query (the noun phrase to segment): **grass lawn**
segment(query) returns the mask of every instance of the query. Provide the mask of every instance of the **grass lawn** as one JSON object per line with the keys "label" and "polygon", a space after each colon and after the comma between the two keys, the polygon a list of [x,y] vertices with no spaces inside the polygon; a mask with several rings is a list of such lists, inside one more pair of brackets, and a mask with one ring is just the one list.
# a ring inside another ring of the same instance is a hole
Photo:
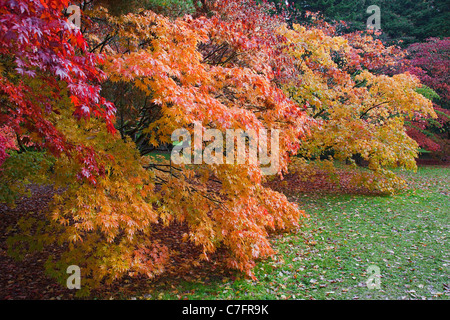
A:
{"label": "grass lawn", "polygon": [[[450,299],[448,230],[450,225],[450,167],[422,167],[415,173],[404,173],[412,188],[396,196],[294,194],[288,196],[310,215],[306,226],[299,233],[278,235],[273,238],[273,244],[278,253],[275,258],[260,262],[255,269],[256,281],[239,277],[233,278],[200,278],[196,281],[180,281],[158,285],[151,291],[136,298],[165,299],[440,299]],[[367,270],[372,264],[380,269],[380,288],[369,289],[366,283],[370,275]]]}

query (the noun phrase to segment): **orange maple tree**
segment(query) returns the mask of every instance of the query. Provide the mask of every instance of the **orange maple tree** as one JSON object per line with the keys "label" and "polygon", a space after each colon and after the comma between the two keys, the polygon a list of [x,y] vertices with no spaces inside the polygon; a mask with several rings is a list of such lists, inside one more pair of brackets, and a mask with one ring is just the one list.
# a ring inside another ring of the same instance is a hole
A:
{"label": "orange maple tree", "polygon": [[[152,226],[161,223],[168,225],[176,221],[186,223],[189,231],[183,239],[201,247],[201,259],[206,259],[219,248],[226,248],[228,266],[251,275],[256,260],[274,254],[267,237],[270,230],[287,230],[298,225],[303,212],[283,195],[263,186],[265,179],[259,163],[176,165],[172,161],[148,156],[146,150],[172,143],[170,134],[181,127],[193,132],[195,124],[203,130],[211,128],[224,132],[228,129],[240,129],[244,131],[279,130],[279,175],[286,171],[290,155],[295,154],[307,130],[305,113],[273,83],[270,55],[257,55],[265,49],[235,24],[236,19],[221,20],[218,13],[211,18],[188,16],[173,20],[149,11],[112,17],[104,7],[93,7],[85,11],[88,30],[84,36],[92,52],[105,55],[101,68],[107,76],[102,96],[115,103],[118,115],[117,128],[121,135],[111,135],[101,120],[80,121],[70,115],[74,112],[73,100],[63,99],[59,103],[66,106],[50,119],[71,145],[82,145],[95,153],[96,165],[105,171],[95,184],[78,179],[83,164],[62,153],[52,162],[49,180],[63,191],[56,196],[46,222],[34,221],[36,233],[11,240],[11,246],[17,253],[26,247],[25,242],[37,242],[44,246],[55,242],[68,248],[60,256],[48,262],[48,270],[64,283],[66,266],[74,264],[82,267],[85,290],[96,287],[104,281],[111,282],[125,275],[145,274],[151,277],[162,272],[170,260],[170,250],[157,240],[150,237]],[[19,226],[28,231],[31,219],[23,219]],[[213,55],[221,47],[227,52],[220,59]]]}

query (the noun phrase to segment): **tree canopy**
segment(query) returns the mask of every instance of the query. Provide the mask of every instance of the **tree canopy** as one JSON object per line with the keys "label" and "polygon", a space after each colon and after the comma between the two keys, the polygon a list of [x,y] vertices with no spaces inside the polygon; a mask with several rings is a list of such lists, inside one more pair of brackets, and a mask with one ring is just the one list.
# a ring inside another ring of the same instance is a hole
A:
{"label": "tree canopy", "polygon": [[[402,0],[395,0],[389,1],[375,0],[371,1],[359,0],[294,0],[288,2],[291,7],[295,7],[299,12],[294,20],[297,19],[300,21],[308,20],[305,15],[306,11],[322,13],[326,20],[341,20],[349,23],[348,31],[352,32],[357,30],[361,31],[366,29],[366,22],[371,13],[365,12],[370,5],[376,5],[380,7],[381,11],[381,26],[386,40],[395,41],[403,40],[403,45],[407,45],[415,42],[421,42],[430,37],[448,37],[450,33],[448,21],[450,20],[450,14],[448,8],[448,1],[444,0],[428,0],[424,1]],[[285,1],[276,0],[272,1],[278,4],[279,8],[285,7]]]}
{"label": "tree canopy", "polygon": [[[307,26],[290,23],[283,14],[274,14],[274,7],[268,2],[239,0],[187,2],[133,1],[127,6],[120,1],[85,1],[81,2],[82,24],[80,29],[69,22],[64,14],[69,2],[64,0],[0,0],[0,129],[1,201],[11,204],[25,191],[27,183],[51,184],[57,191],[50,209],[39,220],[24,216],[18,225],[22,233],[10,239],[10,251],[19,257],[29,250],[56,244],[64,249],[61,255],[49,258],[47,268],[49,273],[64,283],[66,266],[76,264],[84,269],[86,291],[126,276],[154,276],[162,273],[176,250],[165,245],[153,232],[160,225],[183,224],[187,230],[179,242],[190,241],[200,249],[199,260],[209,260],[218,249],[225,252],[228,267],[242,271],[251,277],[256,261],[274,254],[269,239],[269,232],[300,228],[307,214],[284,195],[267,187],[263,161],[223,163],[196,162],[184,165],[154,152],[164,147],[173,147],[173,133],[181,128],[195,138],[189,144],[203,154],[213,149],[222,156],[240,152],[239,144],[229,144],[209,135],[211,129],[221,134],[227,130],[256,133],[257,140],[265,143],[257,152],[276,157],[277,165],[275,175],[279,180],[293,168],[311,164],[324,158],[353,162],[356,155],[369,163],[357,182],[383,193],[392,193],[403,183],[391,168],[414,169],[419,145],[406,134],[405,120],[436,117],[431,101],[418,92],[422,86],[418,78],[408,72],[391,72],[403,57],[402,51],[362,32],[340,34],[334,25],[319,19]],[[279,132],[279,141],[267,140],[266,132]],[[243,148],[248,160],[251,149]]]}

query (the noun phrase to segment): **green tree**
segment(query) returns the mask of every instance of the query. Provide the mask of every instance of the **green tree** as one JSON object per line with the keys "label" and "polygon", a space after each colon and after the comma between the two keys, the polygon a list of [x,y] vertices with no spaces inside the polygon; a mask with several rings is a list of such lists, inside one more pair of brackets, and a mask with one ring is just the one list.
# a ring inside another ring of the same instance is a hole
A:
{"label": "green tree", "polygon": [[[380,0],[306,0],[289,1],[289,7],[293,7],[299,12],[295,16],[298,23],[307,20],[305,13],[307,11],[316,12],[320,11],[324,16],[326,20],[342,20],[349,23],[348,32],[366,29],[366,20],[371,15],[365,12],[370,5],[376,5],[380,7],[381,11],[381,26],[384,33],[385,40],[392,41],[402,40],[405,45],[415,42],[420,42],[429,37],[449,37],[449,29],[450,13],[448,9],[448,0],[426,0],[422,1],[404,0],[394,0],[390,1]],[[284,0],[273,0],[280,8],[286,6]]]}
{"label": "green tree", "polygon": [[192,14],[196,9],[196,5],[200,5],[199,1],[191,0],[99,0],[98,3],[107,7],[110,13],[117,16],[131,12],[135,13],[139,10],[150,10],[168,16],[174,17],[181,16],[185,14]]}

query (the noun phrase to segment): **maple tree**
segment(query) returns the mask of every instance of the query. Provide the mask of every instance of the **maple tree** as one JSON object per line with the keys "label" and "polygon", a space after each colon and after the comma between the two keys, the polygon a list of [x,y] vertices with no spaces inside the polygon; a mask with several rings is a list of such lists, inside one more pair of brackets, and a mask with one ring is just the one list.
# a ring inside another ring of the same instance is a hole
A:
{"label": "maple tree", "polygon": [[5,126],[5,127],[0,128],[0,164],[4,164],[3,163],[9,156],[6,150],[17,149],[17,145],[15,140],[14,137],[14,132],[9,128]]}
{"label": "maple tree", "polygon": [[[355,155],[367,161],[372,174],[361,176],[362,181],[367,187],[385,192],[391,192],[403,182],[388,168],[393,167],[401,167],[412,169],[416,168],[415,159],[418,154],[417,143],[407,135],[404,126],[406,118],[435,116],[431,102],[415,91],[420,85],[418,79],[407,73],[393,75],[377,74],[370,71],[379,69],[384,59],[382,54],[374,52],[392,52],[389,48],[380,51],[377,47],[384,47],[381,42],[372,40],[370,35],[355,34],[342,37],[333,36],[333,26],[323,22],[321,28],[307,28],[295,24],[293,30],[284,28],[279,31],[294,45],[287,49],[297,60],[299,75],[296,82],[284,86],[284,90],[295,100],[306,108],[310,116],[317,120],[317,126],[312,128],[312,134],[301,146],[301,155],[306,158],[316,158],[326,155],[335,159],[352,161]],[[365,50],[369,43],[375,44],[375,49]]]}
{"label": "maple tree", "polygon": [[430,117],[426,118],[418,117],[414,117],[409,119],[405,122],[408,135],[416,141],[422,149],[422,152],[431,153],[434,158],[439,158],[444,161],[448,159],[448,155],[450,144],[449,137],[450,110],[440,107],[438,104],[441,100],[440,96],[432,89],[426,86],[422,86],[422,88],[417,89],[417,92],[421,94],[433,102],[433,107],[436,114],[437,118]]}
{"label": "maple tree", "polygon": [[110,131],[114,131],[114,107],[101,96],[99,83],[103,78],[102,72],[96,67],[99,57],[88,52],[85,41],[80,31],[69,24],[62,16],[62,10],[68,6],[68,1],[4,1],[0,3],[1,24],[0,75],[0,92],[2,101],[0,117],[1,124],[10,127],[19,137],[28,133],[34,142],[54,155],[78,153],[84,153],[87,158],[79,157],[86,164],[79,176],[95,182],[95,176],[101,173],[98,167],[86,165],[95,163],[95,156],[81,145],[70,145],[50,120],[51,115],[59,113],[57,101],[65,95],[69,96],[75,108],[72,115],[78,119],[87,119],[92,115],[105,119]]}
{"label": "maple tree", "polygon": [[[350,33],[346,31],[347,23],[343,21],[336,21],[326,22],[320,14],[308,12],[303,14],[310,19],[303,24],[309,28],[319,28],[327,35],[332,36],[340,35],[347,40],[353,51],[352,58],[348,60],[347,71],[351,73],[356,72],[355,66],[364,68],[375,74],[383,74],[391,76],[397,74],[408,72],[417,76],[422,83],[431,87],[424,86],[415,90],[434,103],[433,107],[437,117],[414,116],[413,118],[405,117],[406,133],[417,142],[421,148],[435,153],[436,155],[446,157],[448,143],[445,137],[448,131],[448,111],[437,104],[447,105],[445,91],[448,72],[448,41],[436,39],[429,39],[428,43],[410,45],[407,50],[396,46],[386,46],[380,39],[382,32],[369,33],[359,31]],[[433,89],[437,90],[443,98],[438,97]],[[337,63],[342,65],[339,57],[337,57]]]}
{"label": "maple tree", "polygon": [[[184,165],[151,153],[162,146],[171,146],[173,131],[183,128],[192,134],[212,128],[224,133],[227,129],[260,132],[279,130],[279,177],[287,172],[295,154],[310,159],[331,151],[335,159],[350,159],[357,153],[370,162],[369,167],[377,176],[370,185],[381,190],[392,190],[392,181],[399,181],[387,168],[395,165],[414,169],[417,144],[405,134],[404,117],[433,115],[430,101],[416,92],[420,82],[409,74],[383,75],[386,59],[397,61],[397,52],[361,33],[346,38],[335,36],[332,26],[288,28],[285,16],[274,15],[274,8],[268,2],[248,0],[201,1],[194,16],[170,17],[134,6],[123,6],[111,13],[107,8],[120,1],[83,2],[82,31],[65,21],[63,13],[68,1],[2,1],[1,9],[0,90],[2,102],[1,124],[15,132],[18,149],[25,136],[36,150],[16,152],[12,144],[0,147],[1,174],[7,190],[2,200],[13,201],[12,193],[21,191],[22,182],[51,183],[57,191],[49,211],[39,220],[23,217],[18,224],[21,233],[9,240],[10,251],[18,257],[29,249],[57,244],[64,251],[47,262],[48,271],[65,284],[67,265],[79,265],[83,271],[83,291],[127,276],[145,275],[151,278],[163,272],[175,252],[151,233],[157,225],[183,224],[188,230],[179,241],[190,241],[201,249],[199,260],[208,260],[219,248],[225,249],[228,266],[251,275],[256,260],[274,254],[267,235],[273,230],[288,230],[299,226],[305,213],[283,195],[269,188],[260,163]],[[190,143],[205,152],[208,145],[195,139]],[[234,152],[224,142],[222,153]],[[29,18],[37,23],[27,24]]]}
{"label": "maple tree", "polygon": [[[234,27],[233,21],[201,17],[194,19],[188,16],[174,21],[150,11],[114,16],[101,7],[85,8],[87,30],[84,37],[89,45],[81,52],[92,58],[98,53],[106,54],[101,66],[107,78],[102,94],[117,104],[119,119],[117,125],[121,135],[108,134],[109,121],[103,122],[94,118],[87,122],[72,116],[80,114],[78,102],[84,97],[70,96],[70,84],[60,89],[61,94],[49,121],[68,146],[82,146],[75,155],[62,151],[40,168],[40,172],[46,172],[53,185],[63,191],[57,194],[45,221],[20,220],[19,227],[26,232],[10,241],[11,251],[18,255],[31,243],[40,248],[53,243],[66,246],[67,250],[47,264],[49,272],[64,283],[66,266],[73,264],[81,266],[86,290],[128,275],[144,274],[151,277],[163,271],[165,264],[170,263],[170,250],[151,236],[152,225],[177,221],[187,223],[189,230],[184,239],[202,248],[204,260],[220,246],[229,249],[228,265],[250,274],[256,259],[274,254],[268,239],[268,230],[297,227],[302,212],[283,195],[263,186],[264,177],[258,164],[178,166],[169,161],[156,161],[135,147],[139,139],[136,134],[144,135],[145,144],[155,146],[171,143],[171,134],[175,129],[186,128],[192,131],[194,122],[203,128],[255,130],[280,129],[280,174],[286,170],[290,152],[294,154],[305,131],[305,114],[270,81],[271,72],[266,58],[250,61],[252,40]],[[229,61],[213,61],[203,57],[211,47],[227,44],[235,54]],[[121,86],[137,95],[134,99],[124,100]],[[105,103],[104,97],[95,96],[98,91],[90,90],[91,99]],[[107,116],[92,106],[101,119]],[[89,183],[80,178],[80,171],[88,178]],[[242,60],[235,57],[242,53]],[[88,174],[97,169],[96,175]],[[35,226],[30,234],[30,225]]]}
{"label": "maple tree", "polygon": [[435,90],[442,99],[441,103],[448,106],[450,99],[450,87],[449,83],[450,63],[450,38],[447,37],[442,39],[434,38],[429,38],[426,42],[413,44],[408,47],[408,59],[409,65],[406,67],[409,72],[418,76],[422,83]]}
{"label": "maple tree", "polygon": [[422,148],[432,152],[442,158],[448,157],[450,130],[449,132],[450,113],[449,109],[450,103],[449,69],[450,63],[450,38],[439,39],[435,38],[431,38],[423,43],[416,43],[409,46],[407,50],[408,54],[405,58],[402,68],[417,76],[427,87],[420,92],[434,102],[434,109],[437,115],[437,119],[412,119],[408,127],[408,134],[416,140]]}
{"label": "maple tree", "polygon": [[[117,40],[108,42],[103,50],[109,54],[103,67],[111,83],[126,84],[131,92],[139,92],[142,98],[117,104],[119,111],[123,108],[143,114],[131,127],[133,134],[140,130],[149,144],[156,147],[165,143],[171,143],[171,133],[178,128],[186,128],[192,131],[194,122],[203,128],[256,130],[267,128],[281,128],[280,146],[280,172],[287,168],[288,152],[298,148],[298,139],[303,133],[304,113],[298,110],[292,102],[262,74],[257,74],[253,69],[260,68],[262,73],[264,60],[259,64],[251,65],[252,61],[244,60],[251,55],[243,51],[252,41],[237,30],[233,21],[220,21],[217,17],[193,19],[189,17],[173,21],[152,12],[115,17],[111,16],[101,7],[92,13],[95,17],[102,17],[108,24],[101,29],[115,34]],[[157,202],[157,214],[164,221],[185,221],[191,230],[185,237],[204,249],[201,258],[206,259],[220,245],[230,249],[229,266],[250,273],[256,259],[273,253],[267,238],[267,231],[274,228],[281,229],[297,226],[301,212],[282,195],[262,186],[263,179],[259,166],[201,165],[194,168],[179,166],[167,161],[149,162],[143,165],[153,177],[156,188],[147,196]],[[199,52],[198,47],[203,48],[204,52],[225,43],[230,46],[232,53],[240,50],[243,54],[242,60],[225,57],[212,63],[212,55]],[[121,97],[121,91],[112,91],[109,98],[113,101]],[[134,119],[127,117],[128,127]]]}

